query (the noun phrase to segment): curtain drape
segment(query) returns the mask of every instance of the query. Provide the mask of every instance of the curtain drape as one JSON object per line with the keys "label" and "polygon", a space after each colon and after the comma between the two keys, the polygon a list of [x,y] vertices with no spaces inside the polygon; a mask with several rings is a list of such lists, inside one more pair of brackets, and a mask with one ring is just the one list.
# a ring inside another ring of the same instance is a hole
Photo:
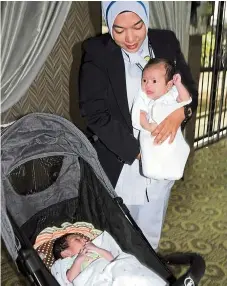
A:
{"label": "curtain drape", "polygon": [[53,47],[59,35],[71,5],[71,1],[66,2],[60,1],[27,1],[11,1],[3,1],[1,4],[1,112],[4,112],[14,105],[25,93],[37,75]]}
{"label": "curtain drape", "polygon": [[167,29],[171,30],[175,32],[176,36],[180,42],[182,51],[186,59],[188,58],[189,33],[190,21],[191,1],[150,1],[150,27],[154,28]]}

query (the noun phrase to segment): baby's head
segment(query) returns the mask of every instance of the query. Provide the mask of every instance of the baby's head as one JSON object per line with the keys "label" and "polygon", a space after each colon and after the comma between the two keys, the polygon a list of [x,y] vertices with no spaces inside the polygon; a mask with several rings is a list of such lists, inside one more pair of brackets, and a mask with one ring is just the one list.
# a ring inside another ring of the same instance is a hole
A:
{"label": "baby's head", "polygon": [[170,61],[165,59],[155,58],[154,58],[149,60],[149,61],[146,65],[143,70],[142,77],[142,84],[141,82],[142,91],[145,92],[148,97],[155,100],[159,98],[163,95],[169,91],[169,90],[173,85],[173,77],[175,73],[175,68],[174,64]]}
{"label": "baby's head", "polygon": [[79,253],[84,247],[88,239],[85,238],[78,234],[68,233],[58,238],[54,241],[53,248],[53,253],[54,257],[56,260],[60,258],[70,257]]}

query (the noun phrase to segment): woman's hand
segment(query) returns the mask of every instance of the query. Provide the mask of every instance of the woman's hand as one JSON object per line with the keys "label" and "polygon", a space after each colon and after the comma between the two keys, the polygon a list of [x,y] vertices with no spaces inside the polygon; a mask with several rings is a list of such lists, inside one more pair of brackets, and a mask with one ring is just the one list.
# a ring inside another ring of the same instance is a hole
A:
{"label": "woman's hand", "polygon": [[153,136],[155,136],[154,144],[161,144],[170,136],[169,143],[172,143],[175,137],[177,131],[185,117],[184,112],[184,108],[182,107],[173,112],[164,119],[156,128],[152,133]]}

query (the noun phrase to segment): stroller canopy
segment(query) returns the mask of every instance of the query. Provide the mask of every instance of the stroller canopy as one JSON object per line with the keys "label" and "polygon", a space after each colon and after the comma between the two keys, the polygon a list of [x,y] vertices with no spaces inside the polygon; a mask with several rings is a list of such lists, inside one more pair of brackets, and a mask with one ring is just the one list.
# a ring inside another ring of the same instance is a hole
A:
{"label": "stroller canopy", "polygon": [[[67,178],[71,178],[71,173],[73,162],[75,166],[75,157],[81,157],[89,164],[100,181],[112,197],[117,197],[109,180],[103,170],[100,164],[95,150],[83,133],[70,122],[62,117],[56,115],[37,113],[33,113],[25,116],[16,122],[5,131],[1,138],[2,148],[2,163],[1,167],[2,185],[1,200],[2,236],[8,250],[13,259],[16,260],[18,249],[20,249],[20,243],[16,239],[7,212],[7,208],[19,227],[22,225],[39,211],[58,202],[75,197],[75,188],[71,187],[67,182]],[[58,181],[53,190],[44,191],[25,196],[17,193],[14,189],[10,180],[9,175],[20,166],[32,160],[49,157],[58,156],[66,157],[63,161],[59,177],[63,174],[62,179]],[[79,183],[79,171],[78,176],[75,180]],[[64,192],[57,192],[64,187]]]}

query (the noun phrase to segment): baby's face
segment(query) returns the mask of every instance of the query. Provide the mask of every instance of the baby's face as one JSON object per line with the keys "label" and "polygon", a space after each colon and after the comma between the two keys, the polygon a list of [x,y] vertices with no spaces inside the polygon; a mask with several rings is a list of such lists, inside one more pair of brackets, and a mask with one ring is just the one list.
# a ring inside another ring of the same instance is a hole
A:
{"label": "baby's face", "polygon": [[159,98],[164,94],[168,92],[169,86],[166,82],[165,75],[166,75],[166,71],[164,66],[165,65],[161,63],[150,67],[145,70],[143,74],[142,81],[142,88],[143,92],[145,92],[148,97],[154,100]]}
{"label": "baby's face", "polygon": [[71,253],[71,256],[75,255],[79,253],[81,252],[79,251],[82,251],[87,241],[87,240],[82,238],[77,235],[72,234],[72,236],[70,236],[67,238],[68,244],[68,249]]}

